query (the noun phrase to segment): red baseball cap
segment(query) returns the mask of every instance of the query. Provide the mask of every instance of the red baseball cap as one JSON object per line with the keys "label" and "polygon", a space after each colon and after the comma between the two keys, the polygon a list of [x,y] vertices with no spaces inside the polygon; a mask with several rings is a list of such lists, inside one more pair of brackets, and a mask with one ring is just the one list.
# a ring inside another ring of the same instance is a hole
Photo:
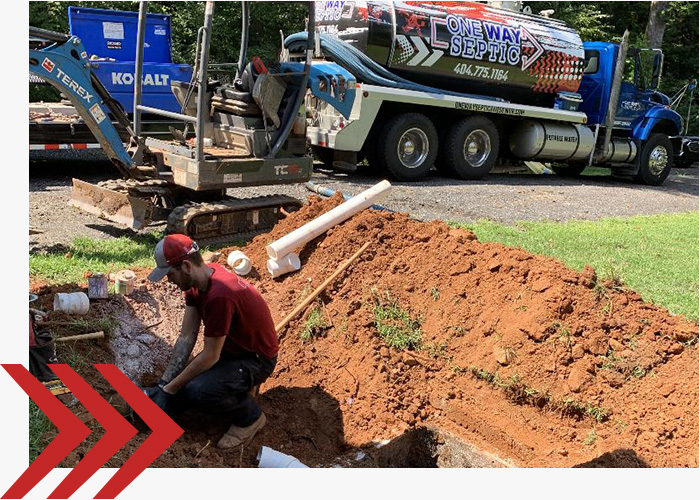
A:
{"label": "red baseball cap", "polygon": [[172,234],[166,236],[158,242],[155,248],[154,255],[157,266],[148,276],[149,280],[154,281],[158,281],[168,274],[172,266],[181,262],[190,255],[200,251],[197,243],[187,236],[183,234]]}

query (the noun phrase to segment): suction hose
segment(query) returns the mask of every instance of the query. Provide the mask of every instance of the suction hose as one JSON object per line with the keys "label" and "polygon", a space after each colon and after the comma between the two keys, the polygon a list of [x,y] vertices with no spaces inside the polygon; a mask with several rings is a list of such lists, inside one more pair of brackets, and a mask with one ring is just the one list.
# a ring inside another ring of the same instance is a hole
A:
{"label": "suction hose", "polygon": [[[459,97],[484,99],[501,102],[505,101],[499,98],[455,92],[418,84],[394,74],[374,61],[361,51],[348,43],[328,35],[320,34],[321,47],[334,61],[357,77],[359,81],[370,84],[379,85],[387,87],[448,95]],[[287,49],[306,46],[307,32],[300,32],[287,37],[284,44]]]}

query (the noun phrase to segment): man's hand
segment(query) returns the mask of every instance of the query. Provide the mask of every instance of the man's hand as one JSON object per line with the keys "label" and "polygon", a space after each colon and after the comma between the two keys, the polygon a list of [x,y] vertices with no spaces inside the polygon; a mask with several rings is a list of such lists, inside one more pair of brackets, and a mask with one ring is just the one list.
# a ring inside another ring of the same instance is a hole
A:
{"label": "man's hand", "polygon": [[158,386],[148,387],[144,389],[144,393],[163,411],[167,414],[170,415],[173,409],[172,406],[172,395],[165,392],[159,384]]}

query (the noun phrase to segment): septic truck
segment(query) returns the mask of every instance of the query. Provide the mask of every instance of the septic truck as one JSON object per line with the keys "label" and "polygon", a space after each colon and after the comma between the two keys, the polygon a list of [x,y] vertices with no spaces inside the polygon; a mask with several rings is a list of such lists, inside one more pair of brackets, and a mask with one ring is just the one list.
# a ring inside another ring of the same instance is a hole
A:
{"label": "septic truck", "polygon": [[[670,99],[658,91],[664,58],[660,50],[629,48],[627,31],[620,42],[583,42],[576,31],[559,20],[473,2],[316,1],[316,63],[329,59],[348,70],[356,80],[356,98],[348,119],[311,93],[306,100],[307,139],[321,160],[338,168],[351,168],[365,157],[373,168],[384,169],[396,180],[415,181],[424,177],[433,166],[442,173],[465,179],[480,179],[488,173],[499,158],[506,162],[526,162],[529,166],[547,163],[559,175],[575,176],[591,165],[608,167],[617,174],[633,176],[636,181],[654,186],[663,183],[672,168],[674,152],[681,148],[682,117],[670,108]],[[283,57],[291,59],[305,46],[306,32],[287,37]]]}

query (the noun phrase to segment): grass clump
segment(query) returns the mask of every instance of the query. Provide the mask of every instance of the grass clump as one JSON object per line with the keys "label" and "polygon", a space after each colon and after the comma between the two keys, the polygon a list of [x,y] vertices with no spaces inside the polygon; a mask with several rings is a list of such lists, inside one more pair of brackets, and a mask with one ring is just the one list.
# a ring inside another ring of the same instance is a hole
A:
{"label": "grass clump", "polygon": [[590,418],[598,422],[603,422],[609,419],[611,413],[606,409],[588,402],[582,403],[570,398],[554,399],[549,392],[539,390],[526,385],[518,375],[513,375],[504,380],[499,378],[497,373],[476,367],[471,367],[470,372],[475,378],[486,381],[490,385],[503,391],[506,398],[518,404],[531,406],[542,409],[548,409],[552,411],[559,411],[563,415],[578,419]]}
{"label": "grass clump", "polygon": [[81,317],[75,318],[61,326],[73,334],[86,333],[99,331],[103,331],[107,337],[115,332],[119,325],[119,321],[112,317],[104,316],[102,317]]}
{"label": "grass clump", "polygon": [[401,350],[408,349],[416,349],[420,348],[422,341],[422,318],[413,318],[408,311],[402,308],[396,299],[392,298],[388,292],[387,292],[384,298],[374,296],[374,315],[375,319],[374,323],[377,330],[388,346]]}
{"label": "grass clump", "polygon": [[308,342],[314,338],[323,336],[325,332],[330,326],[326,323],[322,309],[316,304],[311,310],[307,318],[300,336],[303,342]]}
{"label": "grass clump", "polygon": [[583,444],[587,446],[591,446],[596,442],[597,438],[597,434],[594,428],[588,433],[587,437],[583,440]]}
{"label": "grass clump", "polygon": [[53,425],[40,408],[31,400],[29,400],[29,464],[31,464],[43,450],[45,446],[44,445],[43,435],[51,429]]}

